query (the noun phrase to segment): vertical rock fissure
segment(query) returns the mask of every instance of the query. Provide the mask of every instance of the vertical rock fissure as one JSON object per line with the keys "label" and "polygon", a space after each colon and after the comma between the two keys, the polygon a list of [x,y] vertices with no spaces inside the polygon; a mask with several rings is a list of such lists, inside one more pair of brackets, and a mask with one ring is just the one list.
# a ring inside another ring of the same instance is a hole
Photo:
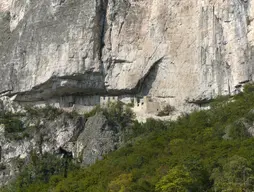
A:
{"label": "vertical rock fissure", "polygon": [[102,62],[102,55],[103,49],[105,45],[105,35],[107,24],[107,14],[108,4],[108,0],[100,0],[100,4],[99,13],[98,13],[100,16],[100,40],[99,55],[99,59],[102,65],[103,60]]}

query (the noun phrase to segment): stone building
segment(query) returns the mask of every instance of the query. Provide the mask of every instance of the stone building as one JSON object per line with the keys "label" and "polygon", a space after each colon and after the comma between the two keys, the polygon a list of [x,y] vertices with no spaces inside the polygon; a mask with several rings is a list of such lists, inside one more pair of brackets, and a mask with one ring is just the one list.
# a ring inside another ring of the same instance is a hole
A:
{"label": "stone building", "polygon": [[162,110],[163,108],[163,104],[159,103],[160,102],[155,101],[150,97],[148,96],[146,96],[140,99],[138,98],[134,98],[134,105],[133,110],[139,112],[154,114],[156,114]]}

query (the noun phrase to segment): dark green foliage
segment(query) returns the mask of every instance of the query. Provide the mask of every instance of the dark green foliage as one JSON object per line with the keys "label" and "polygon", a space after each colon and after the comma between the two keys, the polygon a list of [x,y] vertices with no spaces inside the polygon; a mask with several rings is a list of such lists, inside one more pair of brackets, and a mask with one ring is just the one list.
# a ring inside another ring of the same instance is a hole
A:
{"label": "dark green foliage", "polygon": [[[10,139],[11,140],[21,140],[25,138],[29,138],[33,135],[34,129],[38,129],[40,127],[39,125],[39,121],[40,119],[44,119],[50,121],[52,121],[59,117],[60,115],[64,115],[68,118],[74,118],[80,116],[75,112],[67,113],[60,109],[52,107],[53,106],[47,106],[43,108],[26,106],[25,109],[26,112],[22,113],[17,113],[13,114],[8,112],[0,114],[0,124],[4,124],[5,128],[5,137]],[[26,127],[23,122],[22,119],[23,117],[27,118],[32,122],[36,124],[33,126]]]}
{"label": "dark green foliage", "polygon": [[84,114],[85,118],[88,118],[94,116],[96,113],[101,112],[105,115],[110,124],[114,126],[120,126],[123,128],[129,125],[133,120],[135,116],[130,107],[124,105],[122,102],[118,101],[119,102],[109,102],[106,107],[102,108],[100,106],[96,106],[94,109],[89,112]]}
{"label": "dark green foliage", "polygon": [[230,126],[229,133],[229,137],[233,139],[241,139],[245,138],[250,137],[250,134],[249,134],[245,124],[243,121],[237,121],[231,124],[233,125]]}
{"label": "dark green foliage", "polygon": [[107,107],[102,109],[103,113],[107,118],[109,122],[110,123],[114,125],[120,125],[121,127],[125,127],[129,125],[129,123],[133,120],[134,116],[134,114],[130,108],[125,106],[122,102],[119,101],[117,102],[108,103],[108,105]]}
{"label": "dark green foliage", "polygon": [[134,99],[131,99],[131,103],[128,103],[127,106],[130,107],[134,107]]}
{"label": "dark green foliage", "polygon": [[84,117],[87,118],[94,116],[95,114],[103,110],[102,109],[98,104],[97,106],[92,109],[91,111],[84,114]]}
{"label": "dark green foliage", "polygon": [[166,105],[163,109],[164,110],[161,110],[158,114],[158,116],[167,116],[171,114],[175,111],[175,107],[174,107],[170,105]]}
{"label": "dark green foliage", "polygon": [[246,94],[250,93],[254,91],[254,84],[252,83],[248,83],[250,84],[246,84],[244,87],[244,91],[242,91]]}
{"label": "dark green foliage", "polygon": [[[126,146],[104,157],[104,159],[89,167],[76,170],[70,172],[67,178],[63,178],[61,174],[39,179],[32,182],[21,189],[19,185],[15,185],[19,191],[33,191],[76,192],[104,192],[111,191],[135,192],[190,191],[194,192],[209,191],[215,191],[219,192],[228,191],[234,192],[243,191],[253,191],[254,182],[254,140],[247,131],[249,125],[253,125],[254,115],[253,111],[254,107],[254,93],[250,86],[243,94],[228,98],[224,97],[213,101],[210,110],[204,111],[198,111],[184,115],[174,122],[165,122],[148,119],[146,123],[133,122],[128,128],[129,132],[129,141]],[[117,105],[114,108],[107,111],[107,119],[122,122],[124,109]],[[225,131],[230,128],[228,133],[229,139],[225,139]]]}
{"label": "dark green foliage", "polygon": [[229,158],[218,167],[213,169],[211,176],[211,179],[215,180],[214,181],[214,190],[217,191],[226,191],[224,190],[231,191],[253,191],[254,189],[254,177],[253,172],[248,162],[245,158],[235,155],[235,156]]}
{"label": "dark green foliage", "polygon": [[14,140],[20,140],[28,136],[26,135],[28,134],[24,133],[25,127],[24,129],[23,123],[20,119],[20,114],[16,114],[16,115],[9,113],[4,113],[0,115],[0,124],[3,124],[5,128],[5,137]]}
{"label": "dark green foliage", "polygon": [[[40,117],[41,118],[45,118],[49,120],[53,120],[57,118],[60,115],[64,113],[64,111],[60,109],[53,107],[49,105],[45,106],[47,107],[34,107],[26,106],[25,109],[27,113],[27,115],[28,115],[32,118],[36,118]],[[73,115],[75,115],[74,113]]]}
{"label": "dark green foliage", "polygon": [[18,117],[14,115],[9,113],[5,113],[0,116],[0,124],[4,124],[5,126],[5,132],[10,133],[20,132],[24,130],[23,127],[23,125],[21,119],[20,121]]}
{"label": "dark green foliage", "polygon": [[70,112],[65,112],[64,110],[57,108],[53,107],[53,106],[48,105],[44,107],[37,107],[25,106],[26,114],[28,116],[31,118],[38,118],[42,119],[43,118],[47,120],[54,120],[59,117],[59,116],[64,114],[65,115],[69,118],[74,118],[79,116],[79,114],[78,113],[74,111]]}
{"label": "dark green foliage", "polygon": [[17,179],[16,183],[14,184],[16,188],[16,191],[24,191],[31,192],[35,190],[36,191],[44,191],[43,189],[46,184],[49,183],[53,186],[54,186],[60,181],[64,179],[64,175],[66,170],[66,161],[68,161],[68,169],[67,171],[71,170],[75,170],[79,167],[72,163],[71,159],[68,159],[58,156],[47,153],[42,156],[38,155],[33,150],[30,155],[30,159],[29,164],[26,165],[26,167],[22,169],[21,173]]}

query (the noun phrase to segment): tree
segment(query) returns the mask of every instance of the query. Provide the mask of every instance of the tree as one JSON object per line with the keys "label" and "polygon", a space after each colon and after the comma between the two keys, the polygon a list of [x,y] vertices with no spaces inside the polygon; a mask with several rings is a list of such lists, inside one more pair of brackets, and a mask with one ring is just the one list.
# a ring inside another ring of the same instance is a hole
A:
{"label": "tree", "polygon": [[190,174],[186,169],[185,167],[181,166],[177,166],[169,170],[168,174],[161,178],[161,179],[156,185],[156,191],[159,192],[186,192],[193,182],[193,180],[190,175]]}
{"label": "tree", "polygon": [[114,180],[109,183],[109,187],[108,187],[110,192],[125,192],[129,191],[128,188],[128,187],[132,181],[132,174],[130,173],[128,174],[122,174],[119,176]]}
{"label": "tree", "polygon": [[236,155],[227,159],[229,160],[225,162],[222,168],[215,168],[212,173],[211,177],[214,181],[214,190],[224,192],[228,191],[233,192],[241,192],[243,191],[248,192],[253,191],[253,180],[254,182],[253,172],[251,168],[249,168],[247,160],[244,158]]}

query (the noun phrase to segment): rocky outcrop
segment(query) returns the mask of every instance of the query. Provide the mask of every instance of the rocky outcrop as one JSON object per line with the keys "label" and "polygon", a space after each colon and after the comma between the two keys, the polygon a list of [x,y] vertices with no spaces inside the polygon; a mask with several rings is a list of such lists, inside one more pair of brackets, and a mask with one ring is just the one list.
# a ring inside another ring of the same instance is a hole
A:
{"label": "rocky outcrop", "polygon": [[89,118],[85,125],[85,129],[84,130],[79,136],[77,139],[76,144],[76,152],[77,158],[81,159],[81,162],[85,165],[89,165],[95,163],[97,159],[102,159],[104,155],[110,152],[110,151],[114,151],[118,146],[121,140],[122,134],[121,136],[120,128],[116,127],[113,127],[108,124],[108,121],[105,116],[101,113],[100,113],[95,116],[90,118]]}
{"label": "rocky outcrop", "polygon": [[[38,156],[48,153],[58,155],[61,150],[71,154],[74,160],[86,166],[95,163],[97,159],[102,159],[102,156],[116,149],[120,146],[123,134],[120,129],[115,126],[109,125],[108,121],[105,116],[101,113],[96,114],[95,116],[91,117],[86,120],[84,117],[59,111],[55,111],[56,109],[48,108],[43,109],[26,109],[26,113],[16,113],[16,115],[6,116],[1,115],[0,120],[2,122],[10,122],[15,120],[16,124],[11,124],[11,128],[8,123],[6,124],[0,124],[0,186],[5,184],[11,181],[29,161],[31,154],[35,154]],[[18,123],[20,123],[20,127],[16,127]],[[1,113],[7,112],[2,110]],[[4,121],[5,117],[8,121]]]}
{"label": "rocky outcrop", "polygon": [[107,93],[116,95],[129,94],[150,95],[180,108],[187,108],[185,100],[192,101],[208,100],[219,94],[233,94],[237,85],[241,82],[252,80],[253,70],[254,23],[253,0],[208,0],[186,1],[146,0],[121,0],[117,1],[99,0],[37,0],[33,1],[21,0],[5,0],[0,3],[0,14],[10,12],[10,20],[1,21],[0,38],[3,42],[0,46],[1,85],[0,92],[10,95],[17,94],[16,100],[27,101],[43,100],[68,94],[83,94],[90,95]]}

